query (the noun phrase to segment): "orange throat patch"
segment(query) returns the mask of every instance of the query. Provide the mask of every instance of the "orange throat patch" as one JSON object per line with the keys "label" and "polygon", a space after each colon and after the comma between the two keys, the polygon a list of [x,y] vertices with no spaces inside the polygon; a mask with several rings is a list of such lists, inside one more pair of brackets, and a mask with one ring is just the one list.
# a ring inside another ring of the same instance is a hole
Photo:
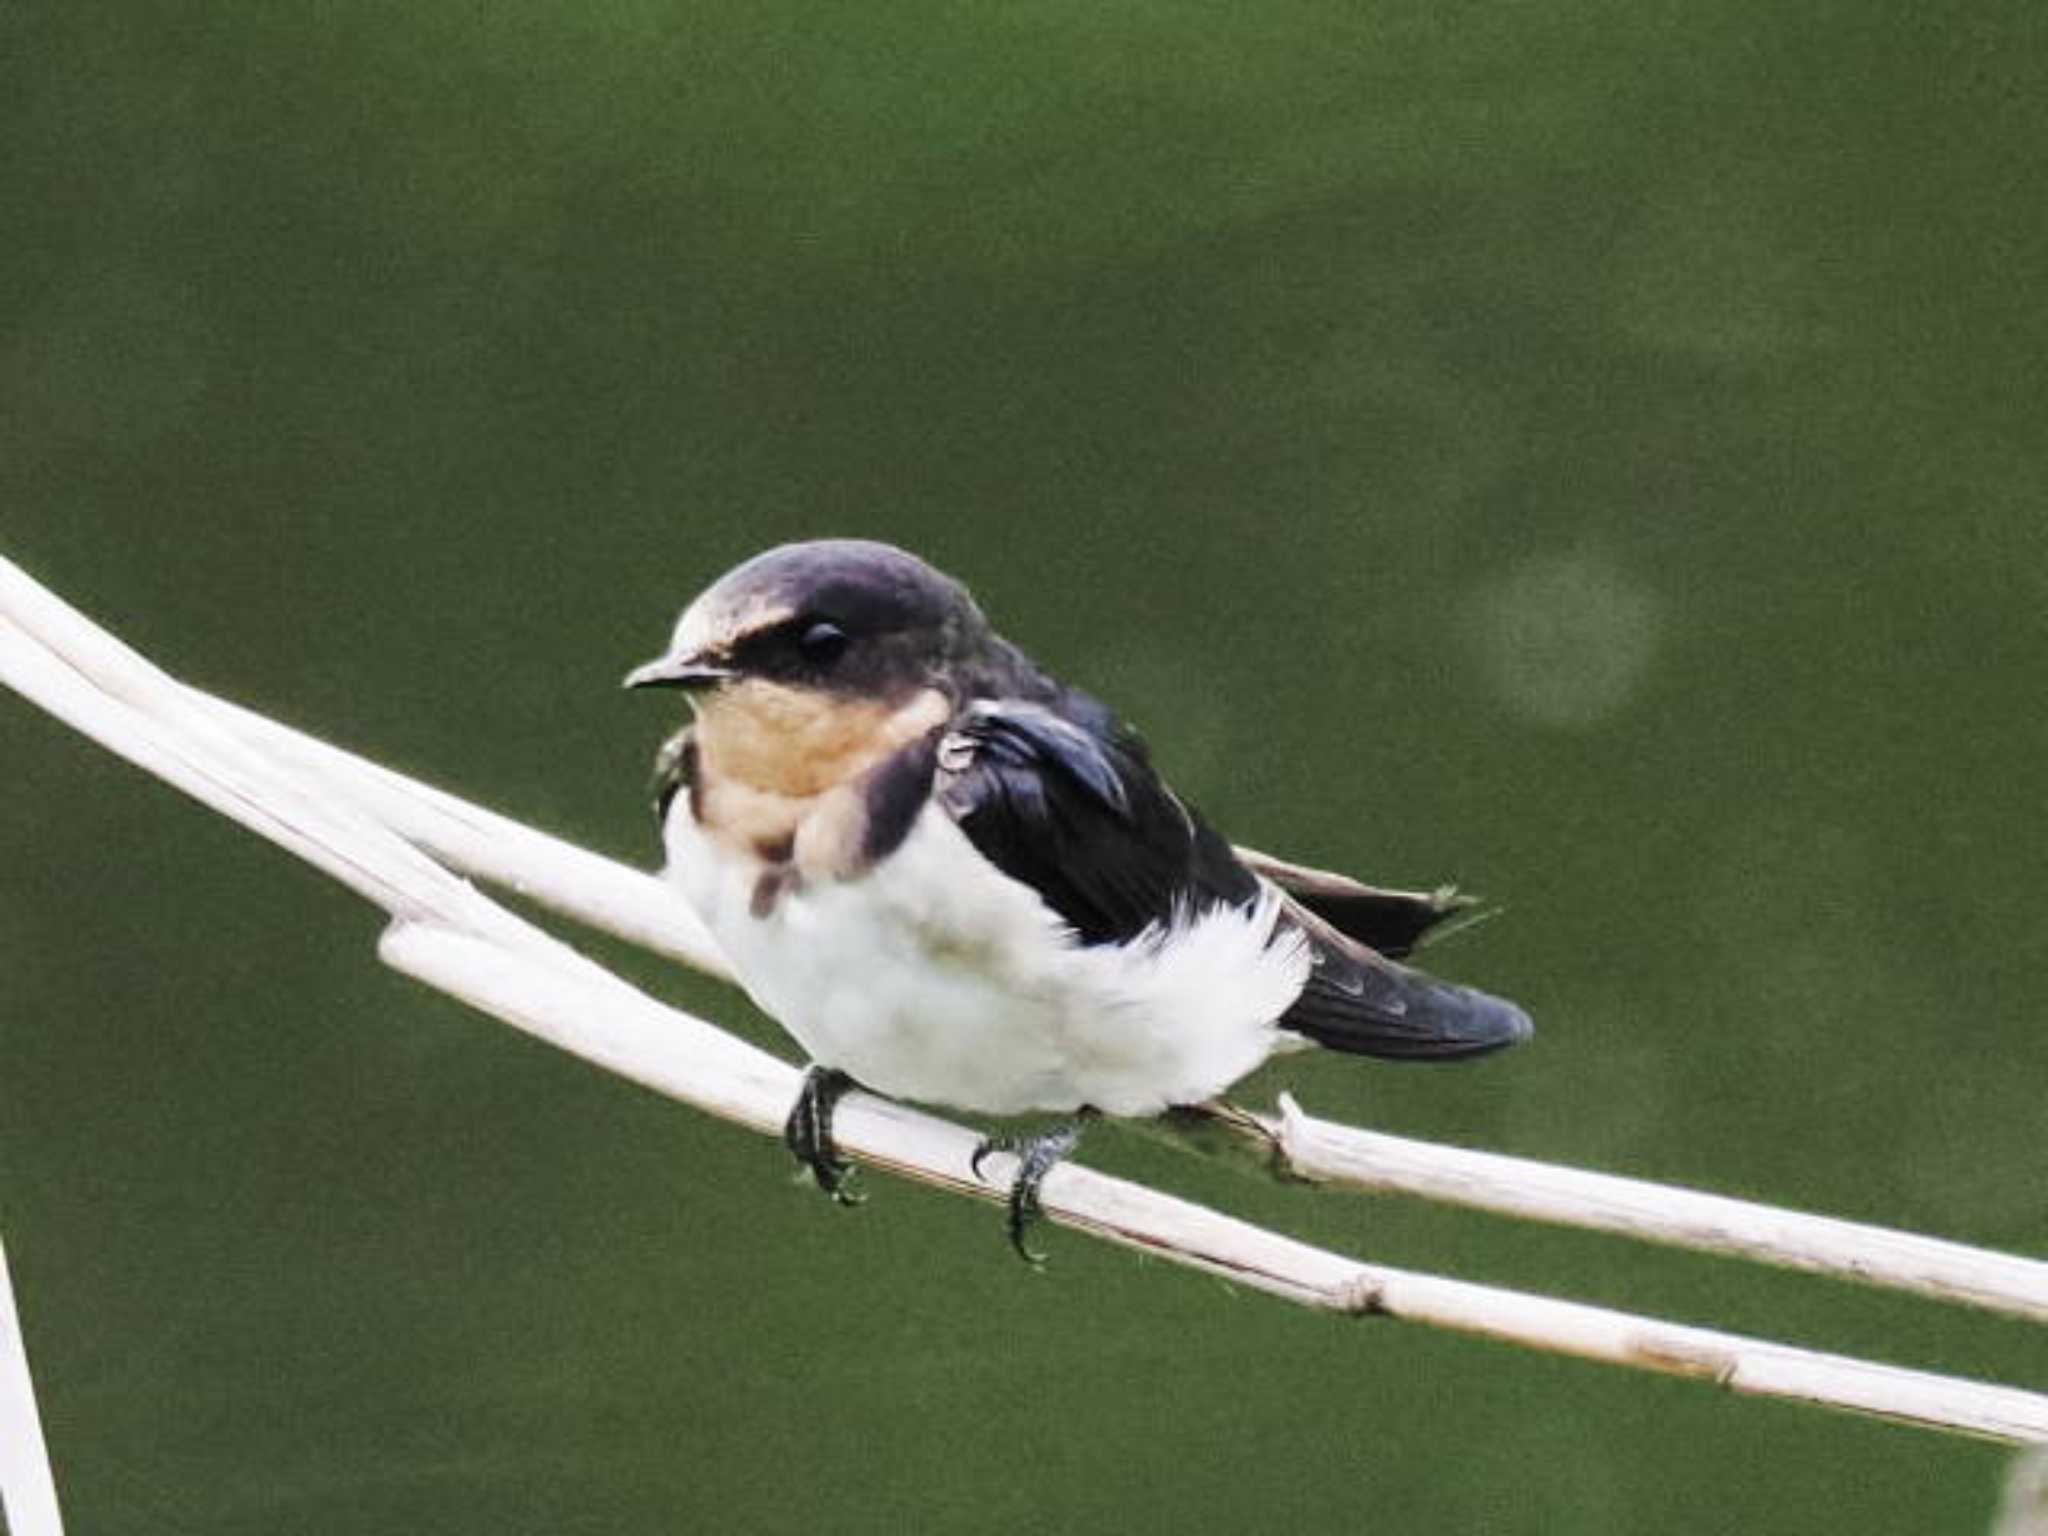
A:
{"label": "orange throat patch", "polygon": [[898,704],[840,698],[824,692],[747,678],[724,688],[701,703],[694,731],[698,749],[697,776],[693,802],[700,827],[719,843],[773,865],[794,865],[794,873],[807,877],[850,874],[865,829],[866,811],[860,778],[897,751],[945,722],[951,706],[939,691],[929,688]]}

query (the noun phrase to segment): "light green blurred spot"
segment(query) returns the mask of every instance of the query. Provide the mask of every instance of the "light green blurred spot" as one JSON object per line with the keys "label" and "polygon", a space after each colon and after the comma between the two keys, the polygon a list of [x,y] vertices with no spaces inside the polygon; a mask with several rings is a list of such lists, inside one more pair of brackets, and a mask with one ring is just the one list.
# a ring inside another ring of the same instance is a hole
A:
{"label": "light green blurred spot", "polygon": [[1539,725],[1583,729],[1622,708],[1644,683],[1654,661],[1665,620],[1665,601],[1629,572],[1600,553],[1542,555],[1530,558],[1478,589],[1470,601],[1479,667],[1490,690],[1514,713]]}

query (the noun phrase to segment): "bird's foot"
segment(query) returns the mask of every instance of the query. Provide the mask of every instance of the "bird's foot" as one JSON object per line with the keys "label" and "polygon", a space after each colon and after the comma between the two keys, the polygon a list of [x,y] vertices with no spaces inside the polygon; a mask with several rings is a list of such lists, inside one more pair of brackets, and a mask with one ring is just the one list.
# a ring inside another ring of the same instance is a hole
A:
{"label": "bird's foot", "polygon": [[972,1170],[978,1178],[983,1160],[994,1152],[1006,1152],[1018,1157],[1019,1167],[1008,1192],[1006,1229],[1009,1241],[1020,1257],[1031,1266],[1043,1266],[1047,1257],[1029,1247],[1026,1240],[1029,1229],[1041,1216],[1040,1187],[1052,1168],[1076,1150],[1086,1123],[1095,1116],[1092,1110],[1084,1109],[1076,1119],[1034,1136],[1001,1136],[984,1138],[969,1161]]}
{"label": "bird's foot", "polygon": [[859,1170],[838,1154],[831,1132],[832,1114],[839,1100],[857,1084],[843,1071],[814,1064],[805,1072],[797,1099],[784,1125],[783,1139],[792,1156],[812,1173],[820,1189],[841,1205],[858,1205],[865,1197],[850,1187]]}

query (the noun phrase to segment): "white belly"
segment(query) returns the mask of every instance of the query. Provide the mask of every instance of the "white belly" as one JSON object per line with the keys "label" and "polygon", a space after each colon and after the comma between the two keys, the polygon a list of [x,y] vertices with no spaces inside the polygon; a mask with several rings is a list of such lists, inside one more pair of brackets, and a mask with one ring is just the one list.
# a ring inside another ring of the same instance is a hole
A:
{"label": "white belly", "polygon": [[1087,1105],[1115,1115],[1146,1115],[1212,1097],[1293,1038],[1273,1026],[1300,990],[1310,961],[1298,937],[1272,938],[1279,905],[1272,890],[1248,912],[1221,909],[1119,946],[1080,946],[1030,888],[997,872],[943,813],[927,808],[897,851],[858,879],[810,881],[784,890],[764,915],[756,915],[755,887],[764,865],[703,837],[681,796],[667,823],[669,873],[708,924],[750,995],[820,1063],[839,1068],[878,1092],[996,1114],[1069,1111]]}

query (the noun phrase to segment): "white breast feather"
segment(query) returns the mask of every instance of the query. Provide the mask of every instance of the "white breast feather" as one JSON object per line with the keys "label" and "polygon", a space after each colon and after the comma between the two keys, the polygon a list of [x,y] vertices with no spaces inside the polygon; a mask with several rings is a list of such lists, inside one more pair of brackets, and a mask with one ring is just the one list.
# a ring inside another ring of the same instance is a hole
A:
{"label": "white breast feather", "polygon": [[1311,960],[1299,934],[1275,935],[1281,897],[1269,884],[1249,910],[1219,907],[1191,919],[1156,926],[1128,944],[1083,946],[1029,887],[997,871],[941,811],[927,806],[901,847],[858,879],[811,881],[785,892],[765,918],[750,910],[762,863],[705,839],[679,796],[666,826],[670,874],[708,924],[751,996],[820,1063],[840,1068],[879,1092],[997,1114],[1070,1111],[1086,1104],[1115,1115],[1140,1116],[1214,1096],[1293,1038],[1273,1023],[1298,996]]}

